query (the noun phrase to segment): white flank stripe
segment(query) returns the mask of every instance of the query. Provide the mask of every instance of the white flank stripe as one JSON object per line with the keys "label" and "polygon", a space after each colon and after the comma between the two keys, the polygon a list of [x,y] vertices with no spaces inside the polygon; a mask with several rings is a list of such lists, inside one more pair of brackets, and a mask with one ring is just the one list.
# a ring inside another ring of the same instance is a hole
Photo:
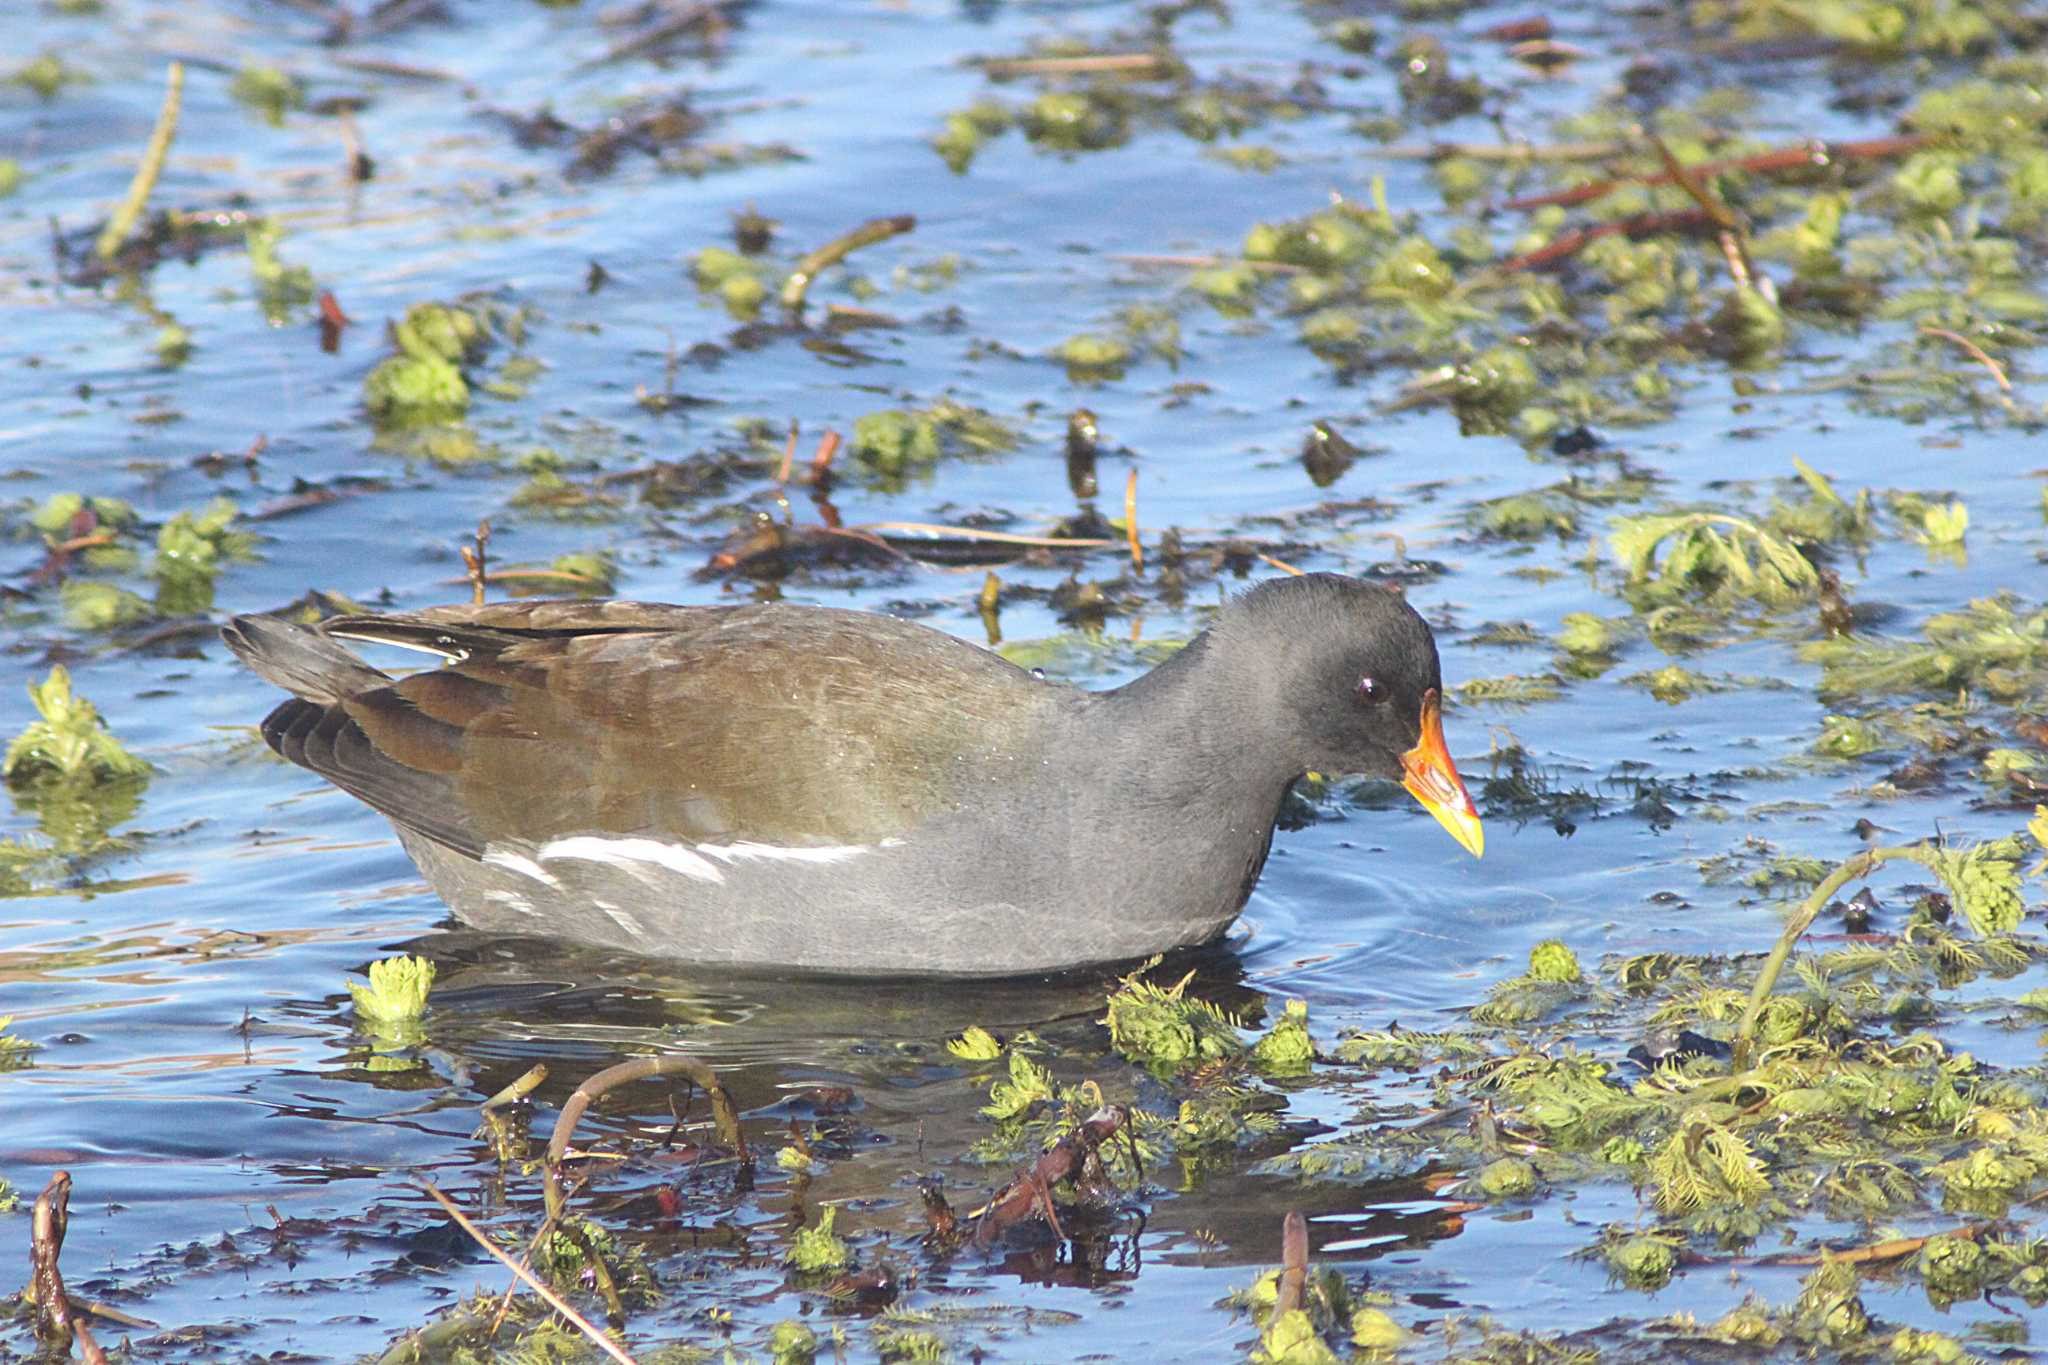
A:
{"label": "white flank stripe", "polygon": [[664,867],[690,879],[715,883],[724,881],[723,874],[702,856],[682,846],[640,837],[613,838],[585,835],[553,840],[537,849],[540,861],[579,860],[611,865],[640,877],[649,865]]}
{"label": "white flank stripe", "polygon": [[470,653],[467,649],[453,646],[439,646],[421,641],[393,639],[374,633],[356,633],[344,630],[334,630],[326,632],[335,638],[349,639],[432,655],[450,662],[458,662],[466,659]]}
{"label": "white flank stripe", "polygon": [[531,858],[514,850],[502,848],[487,848],[481,861],[486,864],[501,867],[541,883],[553,889],[560,889],[560,882]]}
{"label": "white flank stripe", "polygon": [[869,845],[789,847],[743,841],[725,846],[706,844],[697,846],[700,852],[730,864],[740,859],[757,859],[822,864],[836,864],[858,857],[870,851]]}
{"label": "white flank stripe", "polygon": [[533,915],[535,911],[527,899],[512,892],[500,889],[495,889],[482,893],[485,901],[504,905],[522,914]]}

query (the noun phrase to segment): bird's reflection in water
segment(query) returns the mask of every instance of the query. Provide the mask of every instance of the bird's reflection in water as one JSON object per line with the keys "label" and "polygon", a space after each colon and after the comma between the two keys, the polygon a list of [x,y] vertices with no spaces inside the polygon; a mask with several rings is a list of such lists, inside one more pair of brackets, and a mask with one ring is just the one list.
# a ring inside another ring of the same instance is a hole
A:
{"label": "bird's reflection in water", "polygon": [[[1308,1182],[1251,1173],[1252,1160],[1203,1162],[1199,1177],[1175,1167],[1148,1171],[1137,1185],[1062,1210],[1059,1235],[1035,1216],[988,1237],[939,1246],[926,1237],[919,1186],[942,1188],[963,1222],[1029,1161],[1014,1154],[990,1162],[974,1151],[994,1130],[983,1108],[1004,1064],[962,1061],[945,1044],[975,1026],[1007,1041],[1027,1031],[1037,1037],[1064,1082],[1098,1078],[1119,1098],[1172,1113],[1171,1095],[1113,1053],[1101,1023],[1107,998],[1128,966],[1017,980],[850,980],[751,976],[537,940],[510,940],[460,931],[431,935],[407,946],[437,964],[430,1037],[480,1101],[540,1061],[550,1074],[532,1097],[544,1124],[583,1079],[626,1057],[683,1051],[712,1067],[740,1110],[761,1180],[735,1181],[731,1159],[716,1160],[701,1098],[688,1113],[686,1087],[647,1082],[609,1094],[578,1129],[579,1146],[628,1154],[593,1171],[579,1198],[588,1213],[636,1228],[649,1253],[774,1257],[764,1234],[805,1225],[823,1205],[853,1206],[858,1227],[890,1229],[888,1293],[845,1295],[838,1312],[893,1299],[897,1279],[936,1288],[992,1273],[1032,1285],[1102,1289],[1135,1279],[1145,1262],[1185,1265],[1273,1264],[1282,1212],[1298,1207],[1311,1218],[1312,1243],[1334,1260],[1366,1260],[1454,1235],[1462,1224],[1417,1174],[1368,1182]],[[1190,992],[1232,1011],[1258,1016],[1267,1001],[1248,985],[1236,950],[1224,945],[1175,954],[1151,973],[1169,982],[1193,971]],[[783,1180],[773,1151],[798,1140],[817,1162],[816,1173]]]}

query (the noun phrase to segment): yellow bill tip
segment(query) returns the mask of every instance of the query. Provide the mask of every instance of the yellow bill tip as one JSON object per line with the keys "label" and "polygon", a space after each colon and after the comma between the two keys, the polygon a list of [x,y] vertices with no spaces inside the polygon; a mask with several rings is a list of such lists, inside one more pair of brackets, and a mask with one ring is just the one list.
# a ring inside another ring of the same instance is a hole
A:
{"label": "yellow bill tip", "polygon": [[1440,696],[1434,688],[1425,694],[1422,706],[1420,737],[1416,745],[1402,756],[1405,789],[1475,858],[1484,857],[1484,830],[1476,810],[1448,752],[1442,729]]}

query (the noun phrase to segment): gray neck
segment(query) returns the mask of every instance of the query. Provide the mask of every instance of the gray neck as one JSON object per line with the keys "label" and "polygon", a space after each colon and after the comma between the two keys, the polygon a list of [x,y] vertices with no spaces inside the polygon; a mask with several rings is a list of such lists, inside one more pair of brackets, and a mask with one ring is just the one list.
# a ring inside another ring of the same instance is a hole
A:
{"label": "gray neck", "polygon": [[1220,783],[1239,790],[1271,791],[1273,802],[1304,769],[1276,721],[1281,697],[1270,659],[1261,667],[1246,667],[1234,639],[1213,631],[1203,634],[1150,673],[1100,698],[1097,741],[1129,758],[1133,775],[1144,774],[1148,783],[1170,787],[1188,783],[1202,790]]}
{"label": "gray neck", "polygon": [[1121,688],[1091,697],[1082,723],[1074,728],[1070,771],[1088,773],[1086,794],[1076,793],[1077,816],[1086,812],[1105,827],[1143,830],[1141,837],[1168,842],[1264,840],[1288,785],[1305,770],[1273,721],[1278,693],[1269,671],[1233,666],[1229,641],[1205,633],[1155,670]]}
{"label": "gray neck", "polygon": [[1120,689],[1088,696],[1080,722],[1068,734],[1074,749],[1057,770],[1084,775],[1059,794],[1068,819],[1064,830],[1076,868],[1089,868],[1090,900],[1134,920],[1172,920],[1189,943],[1220,930],[1240,907],[1264,858],[1281,800],[1303,767],[1280,747],[1272,720],[1273,685],[1251,670],[1232,668],[1215,635],[1204,635],[1146,676]]}

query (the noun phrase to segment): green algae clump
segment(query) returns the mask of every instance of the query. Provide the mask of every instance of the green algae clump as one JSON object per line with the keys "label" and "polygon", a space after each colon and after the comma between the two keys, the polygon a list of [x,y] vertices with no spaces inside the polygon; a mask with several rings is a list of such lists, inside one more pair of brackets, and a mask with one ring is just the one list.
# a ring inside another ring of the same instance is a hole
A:
{"label": "green algae clump", "polygon": [[374,420],[383,425],[407,426],[449,420],[467,412],[471,395],[462,368],[480,356],[491,332],[482,313],[460,304],[423,303],[414,305],[390,331],[397,353],[382,360],[364,381],[364,402]]}
{"label": "green algae clump", "polygon": [[802,1365],[815,1357],[819,1344],[817,1335],[811,1327],[792,1318],[775,1323],[766,1342],[771,1358],[779,1365]]}
{"label": "green algae clump", "polygon": [[1134,354],[1130,343],[1118,337],[1089,333],[1081,333],[1067,338],[1053,353],[1068,369],[1072,376],[1114,375],[1129,364]]}
{"label": "green algae clump", "polygon": [[1128,118],[1113,101],[1077,91],[1054,91],[1040,96],[1022,110],[1017,118],[1026,136],[1037,144],[1057,150],[1073,152],[1095,150],[1120,145],[1129,135]]}
{"label": "green algae clump", "polygon": [[1288,1000],[1282,1016],[1270,1031],[1253,1045],[1250,1058],[1259,1070],[1272,1075],[1303,1075],[1309,1072],[1316,1056],[1314,1044],[1308,1030],[1308,1008],[1305,1001]]}
{"label": "green algae clump", "polygon": [[1252,1359],[1260,1365],[1339,1365],[1340,1358],[1323,1340],[1312,1318],[1306,1310],[1296,1308],[1274,1316],[1262,1334]]}
{"label": "green algae clump", "polygon": [[999,1059],[1003,1053],[1003,1046],[993,1035],[978,1026],[969,1026],[960,1038],[947,1040],[946,1050],[954,1056],[967,1061],[990,1061]]}
{"label": "green algae clump", "polygon": [[1954,1236],[1938,1236],[1928,1240],[1919,1253],[1916,1264],[1930,1298],[1939,1303],[1975,1297],[1983,1292],[1983,1281],[1988,1269],[1986,1251],[1973,1240]]}
{"label": "green algae clump", "polygon": [[817,1222],[797,1231],[784,1259],[795,1271],[805,1274],[821,1274],[844,1270],[850,1260],[850,1248],[833,1232],[838,1207],[828,1205],[823,1210]]}
{"label": "green algae clump", "polygon": [[1613,623],[1592,613],[1574,612],[1565,616],[1561,623],[1562,628],[1556,638],[1557,646],[1573,656],[1595,657],[1612,653],[1619,643],[1619,632]]}
{"label": "green algae clump", "polygon": [[1411,1335],[1385,1310],[1369,1305],[1361,1305],[1353,1311],[1350,1321],[1350,1338],[1353,1345],[1363,1352],[1374,1354],[1392,1353],[1402,1347]]}
{"label": "green algae clump", "polygon": [[1209,1002],[1185,996],[1193,971],[1169,988],[1142,979],[1143,969],[1123,979],[1118,990],[1109,997],[1107,1011],[1101,1022],[1109,1027],[1112,1044],[1124,1057],[1164,1074],[1205,1062],[1237,1057],[1246,1050],[1238,1034],[1241,1022]]}
{"label": "green algae clump", "polygon": [[149,763],[132,755],[108,729],[93,703],[73,692],[68,670],[55,664],[44,682],[28,686],[31,702],[40,716],[12,740],[0,765],[0,776],[16,787],[75,781],[98,782],[138,778],[151,772]]}
{"label": "green algae clump", "polygon": [[993,453],[1013,448],[1018,437],[1006,424],[981,409],[942,400],[922,409],[885,409],[857,418],[851,444],[854,457],[885,480],[894,480],[936,464],[942,456],[960,453]]}
{"label": "green algae clump", "polygon": [[371,963],[367,971],[368,983],[347,982],[358,1016],[371,1025],[380,1027],[415,1022],[422,1016],[436,975],[434,963],[424,958],[401,955]]}
{"label": "green algae clump", "polygon": [[1622,1282],[1632,1288],[1656,1290],[1668,1284],[1677,1267],[1677,1252],[1671,1241],[1663,1237],[1646,1234],[1636,1234],[1621,1238],[1608,1244],[1603,1252],[1609,1267]]}
{"label": "green algae clump", "polygon": [[1576,983],[1582,979],[1582,972],[1577,958],[1569,946],[1558,939],[1542,941],[1531,950],[1528,975],[1532,980],[1557,983]]}
{"label": "green algae clump", "polygon": [[1477,1179],[1478,1190],[1490,1199],[1505,1200],[1524,1197],[1533,1193],[1539,1184],[1535,1167],[1527,1160],[1516,1157],[1501,1157],[1489,1163],[1478,1172]]}

